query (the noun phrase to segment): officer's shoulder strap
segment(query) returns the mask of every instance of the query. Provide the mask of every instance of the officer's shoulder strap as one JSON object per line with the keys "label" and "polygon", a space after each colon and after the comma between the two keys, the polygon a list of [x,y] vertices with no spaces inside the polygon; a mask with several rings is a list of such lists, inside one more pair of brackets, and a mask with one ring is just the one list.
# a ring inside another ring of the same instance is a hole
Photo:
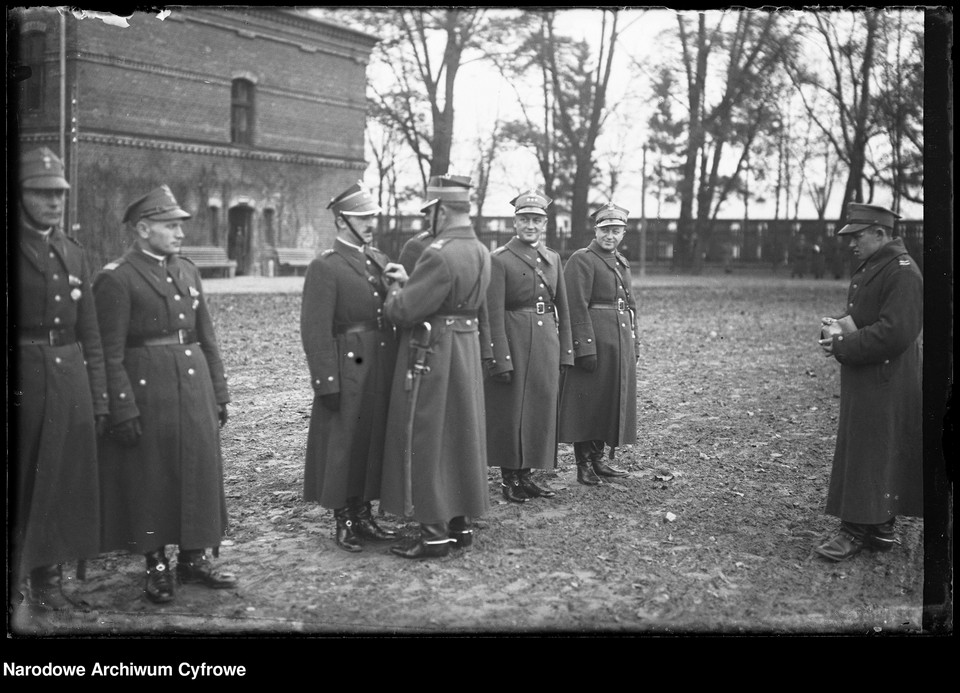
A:
{"label": "officer's shoulder strap", "polygon": [[419,240],[423,240],[429,237],[430,236],[430,232],[426,230],[422,231],[415,236]]}
{"label": "officer's shoulder strap", "polygon": [[111,271],[116,269],[126,262],[125,258],[121,257],[108,263],[103,266],[103,270],[107,271]]}
{"label": "officer's shoulder strap", "polygon": [[196,267],[196,265],[194,261],[189,257],[181,254],[177,256],[179,261],[181,261],[186,262],[195,267]]}
{"label": "officer's shoulder strap", "polygon": [[319,257],[324,257],[324,258],[334,253],[335,252],[335,248],[330,248],[323,251],[319,254]]}
{"label": "officer's shoulder strap", "polygon": [[492,251],[491,254],[493,255],[497,255],[501,254],[507,250],[506,246],[499,246],[499,247]]}
{"label": "officer's shoulder strap", "polygon": [[442,249],[444,245],[448,239],[438,239],[432,243],[431,243],[429,247],[437,249]]}

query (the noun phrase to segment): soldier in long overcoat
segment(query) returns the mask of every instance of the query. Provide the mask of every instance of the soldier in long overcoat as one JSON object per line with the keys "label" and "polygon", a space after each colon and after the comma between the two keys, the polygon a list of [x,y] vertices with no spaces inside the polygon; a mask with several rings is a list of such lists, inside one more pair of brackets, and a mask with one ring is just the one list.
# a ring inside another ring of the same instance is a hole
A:
{"label": "soldier in long overcoat", "polygon": [[178,204],[169,188],[164,184],[129,205],[122,219],[134,232],[135,245],[120,258],[107,264],[95,279],[94,290],[105,355],[110,402],[111,433],[101,438],[102,549],[144,553],[147,562],[145,596],[158,604],[174,599],[174,586],[165,549],[167,544],[178,544],[177,577],[180,582],[196,582],[212,588],[227,588],[235,586],[237,578],[214,567],[204,551],[210,546],[217,552],[227,525],[219,428],[226,423],[229,396],[213,324],[204,296],[198,268],[178,252],[183,239],[182,220],[191,217]]}
{"label": "soldier in long overcoat", "polygon": [[66,192],[69,188],[60,159],[46,147],[22,154],[19,164],[18,228],[11,266],[12,401],[12,428],[16,433],[12,448],[15,463],[10,469],[11,492],[9,496],[14,586],[28,576],[31,602],[40,608],[63,609],[71,605],[61,591],[61,563],[97,555],[99,551],[99,490],[97,482],[96,426],[104,430],[109,409],[102,349],[88,269],[80,245],[60,228]]}
{"label": "soldier in long overcoat", "polygon": [[565,282],[559,253],[543,245],[541,237],[546,226],[548,199],[540,191],[532,190],[513,198],[516,235],[504,245],[491,253],[492,268],[487,297],[491,358],[487,360],[487,376],[485,384],[488,465],[501,468],[503,496],[509,501],[521,503],[536,497],[554,497],[556,492],[543,481],[533,479],[533,469],[546,470],[555,468],[557,449],[557,412],[561,369],[574,364]]}
{"label": "soldier in long overcoat", "polygon": [[486,294],[490,279],[490,253],[476,237],[469,220],[469,177],[447,175],[432,177],[424,210],[431,214],[435,240],[424,251],[408,279],[400,264],[387,273],[393,281],[385,306],[388,318],[404,329],[392,387],[387,433],[389,442],[384,459],[381,505],[387,512],[411,517],[421,525],[417,540],[390,549],[395,554],[409,559],[446,556],[451,544],[464,548],[472,543],[472,519],[488,511],[487,458],[479,322],[486,322]]}
{"label": "soldier in long overcoat", "polygon": [[611,458],[615,447],[636,442],[636,365],[639,358],[639,346],[636,336],[636,305],[628,260],[616,249],[625,234],[628,210],[609,202],[594,213],[595,239],[585,248],[575,251],[567,261],[564,271],[569,307],[575,363],[565,374],[561,392],[560,417],[560,441],[573,443],[578,470],[578,481],[586,486],[601,483],[599,476],[612,477],[625,476],[625,472],[603,462],[605,443],[611,445]]}
{"label": "soldier in long overcoat", "polygon": [[304,483],[304,501],[314,501],[335,512],[335,541],[344,551],[361,552],[363,539],[388,540],[396,537],[393,531],[380,527],[371,514],[371,501],[379,498],[382,460],[390,384],[396,356],[395,330],[382,311],[386,288],[383,273],[390,261],[385,254],[370,245],[380,209],[368,191],[357,183],[330,202],[338,234],[333,246],[311,262],[306,274],[301,307],[301,335],[315,395],[307,443]]}
{"label": "soldier in long overcoat", "polygon": [[900,239],[892,236],[897,213],[876,205],[849,203],[846,224],[837,234],[848,239],[859,266],[851,278],[845,310],[840,316],[822,319],[821,348],[840,363],[841,386],[838,431],[826,507],[827,514],[841,518],[838,534],[817,548],[818,554],[832,561],[843,561],[866,549],[889,551],[896,542],[895,523],[897,515],[923,516],[922,423],[922,360],[923,282],[921,273]]}

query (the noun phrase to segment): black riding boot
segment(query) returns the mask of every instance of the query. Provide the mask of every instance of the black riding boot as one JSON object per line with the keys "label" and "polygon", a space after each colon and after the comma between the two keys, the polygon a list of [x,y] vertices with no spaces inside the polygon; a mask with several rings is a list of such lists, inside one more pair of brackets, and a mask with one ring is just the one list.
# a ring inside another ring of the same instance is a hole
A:
{"label": "black riding boot", "polygon": [[145,596],[154,603],[167,603],[173,601],[175,596],[175,590],[173,577],[171,573],[168,560],[165,554],[165,550],[162,546],[154,551],[145,553],[146,567]]}
{"label": "black riding boot", "polygon": [[38,607],[50,610],[61,610],[70,608],[71,604],[62,591],[62,572],[60,564],[36,567],[30,573],[30,591],[32,603]]}
{"label": "black riding boot", "polygon": [[198,583],[213,589],[229,589],[237,586],[237,577],[231,573],[222,571],[214,566],[207,556],[204,549],[181,549],[178,554],[176,572],[179,583]]}
{"label": "black riding boot", "polygon": [[349,552],[358,552],[362,551],[362,545],[358,534],[356,530],[355,517],[347,506],[341,508],[335,509],[334,514],[336,524],[335,539],[337,546]]}
{"label": "black riding boot", "polygon": [[525,503],[529,499],[520,484],[519,470],[501,468],[502,477],[502,481],[501,485],[504,498],[509,502],[520,503]]}
{"label": "black riding boot", "polygon": [[395,546],[390,549],[392,553],[401,557],[412,559],[437,558],[446,556],[449,552],[450,546],[454,541],[450,536],[445,522],[435,524],[421,524],[419,537],[415,540],[404,545]]}
{"label": "black riding boot", "polygon": [[574,450],[577,467],[577,479],[579,483],[591,486],[601,484],[602,482],[595,472],[592,465],[592,461],[589,456],[593,449],[592,445],[592,441],[583,441],[579,442],[574,442]]}
{"label": "black riding boot", "polygon": [[450,529],[449,536],[452,541],[453,547],[459,549],[469,548],[472,544],[473,538],[472,520],[468,517],[463,516],[453,517],[450,523]]}
{"label": "black riding boot", "polygon": [[376,541],[386,541],[393,540],[397,538],[396,532],[384,529],[377,524],[372,515],[372,508],[370,502],[361,502],[357,500],[351,504],[351,512],[355,525],[355,529],[358,535],[363,538]]}
{"label": "black riding boot", "polygon": [[592,448],[589,455],[593,469],[598,476],[609,477],[622,477],[629,476],[627,472],[608,465],[604,462],[604,441],[600,440],[589,441]]}
{"label": "black riding boot", "polygon": [[537,482],[534,481],[531,469],[521,469],[519,472],[519,484],[524,493],[530,497],[535,497],[552,498],[556,496],[556,492],[543,481]]}

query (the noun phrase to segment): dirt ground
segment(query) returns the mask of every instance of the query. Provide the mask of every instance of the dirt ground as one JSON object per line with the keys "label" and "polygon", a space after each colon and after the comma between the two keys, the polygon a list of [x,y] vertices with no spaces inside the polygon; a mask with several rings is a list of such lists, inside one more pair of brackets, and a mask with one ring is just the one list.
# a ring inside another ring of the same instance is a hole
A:
{"label": "dirt ground", "polygon": [[[301,500],[305,447],[312,397],[299,335],[300,293],[213,293],[207,297],[216,321],[233,400],[223,438],[225,482],[231,524],[218,561],[241,577],[236,590],[215,591],[192,585],[179,588],[175,603],[159,606],[144,600],[142,557],[115,553],[88,562],[86,580],[76,580],[74,565],[66,566],[67,592],[87,610],[51,618],[17,607],[9,621],[8,636],[344,635],[529,634],[920,634],[923,590],[923,519],[905,517],[898,526],[902,545],[887,554],[865,553],[841,564],[827,564],[811,551],[838,523],[823,513],[837,420],[839,389],[838,364],[822,355],[815,342],[819,316],[838,311],[845,298],[845,280],[792,280],[784,276],[746,277],[735,275],[686,279],[652,279],[638,284],[643,355],[638,370],[638,444],[618,450],[616,463],[630,475],[595,488],[578,485],[571,446],[561,446],[559,468],[545,476],[558,495],[520,505],[506,503],[499,492],[499,469],[489,470],[491,511],[477,522],[474,546],[438,560],[408,561],[390,555],[389,544],[367,545],[361,554],[349,554],[334,546],[332,512]],[[380,523],[412,536],[417,527],[393,516],[379,515]]]}

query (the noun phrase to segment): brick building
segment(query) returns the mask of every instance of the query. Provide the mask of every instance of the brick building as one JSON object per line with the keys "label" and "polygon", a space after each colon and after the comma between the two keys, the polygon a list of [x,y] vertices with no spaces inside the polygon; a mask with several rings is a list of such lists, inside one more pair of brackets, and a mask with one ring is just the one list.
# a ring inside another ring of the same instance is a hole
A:
{"label": "brick building", "polygon": [[71,186],[65,227],[85,245],[95,266],[121,253],[130,241],[120,221],[126,204],[161,183],[169,184],[181,205],[194,216],[186,223],[186,245],[221,246],[237,264],[237,274],[264,274],[275,247],[321,249],[333,241],[334,227],[326,202],[363,176],[366,67],[375,37],[288,9],[265,7],[195,7],[179,8],[157,14],[138,12],[118,23],[48,8],[29,8],[10,15],[19,25],[13,37],[21,68],[16,110],[8,115],[19,132],[19,146],[26,149],[44,145],[64,155]]}

